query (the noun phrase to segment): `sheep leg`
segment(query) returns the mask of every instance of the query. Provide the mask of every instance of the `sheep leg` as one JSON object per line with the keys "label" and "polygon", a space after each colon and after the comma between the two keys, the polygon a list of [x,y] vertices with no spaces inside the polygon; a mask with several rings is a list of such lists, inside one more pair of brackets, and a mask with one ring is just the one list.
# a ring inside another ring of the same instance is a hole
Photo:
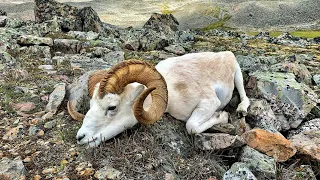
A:
{"label": "sheep leg", "polygon": [[216,109],[217,110],[221,103],[219,99],[216,96],[212,99],[210,99],[202,100],[195,109],[189,119],[187,120],[186,127],[189,134],[196,134],[201,133],[216,124],[223,122],[227,122],[228,120],[228,114],[225,112],[219,113],[215,113]]}
{"label": "sheep leg", "polygon": [[235,77],[234,79],[236,87],[239,93],[241,102],[240,103],[238,106],[236,111],[239,116],[246,116],[247,114],[247,110],[250,104],[249,98],[246,95],[245,88],[244,90],[243,78],[241,70],[239,65],[237,62],[236,68]]}

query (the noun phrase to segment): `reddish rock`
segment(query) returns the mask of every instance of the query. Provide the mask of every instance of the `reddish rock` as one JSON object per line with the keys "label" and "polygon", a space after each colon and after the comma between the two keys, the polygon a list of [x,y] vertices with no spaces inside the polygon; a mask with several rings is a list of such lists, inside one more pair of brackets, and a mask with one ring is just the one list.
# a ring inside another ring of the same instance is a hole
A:
{"label": "reddish rock", "polygon": [[14,109],[16,111],[28,112],[33,110],[35,108],[35,104],[31,102],[18,103],[16,104],[11,102],[11,103],[8,104],[12,107],[10,108]]}
{"label": "reddish rock", "polygon": [[248,145],[253,148],[268,155],[272,157],[277,161],[282,162],[286,161],[296,153],[296,151],[295,147],[291,144],[289,140],[288,140],[280,134],[278,133],[273,133],[269,131],[261,129],[255,129],[248,131],[242,135],[247,144]]}
{"label": "reddish rock", "polygon": [[318,161],[320,161],[320,130],[313,130],[315,131],[311,131],[303,132],[294,136],[290,138],[290,142],[294,145],[297,150],[297,153],[307,155]]}

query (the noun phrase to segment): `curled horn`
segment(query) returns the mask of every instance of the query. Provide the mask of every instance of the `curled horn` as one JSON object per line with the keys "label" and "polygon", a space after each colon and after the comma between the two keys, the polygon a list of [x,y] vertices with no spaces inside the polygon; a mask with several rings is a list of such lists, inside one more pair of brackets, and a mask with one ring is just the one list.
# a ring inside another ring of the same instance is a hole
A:
{"label": "curled horn", "polygon": [[[107,70],[97,70],[89,77],[88,84],[88,90],[90,98],[92,98],[95,86],[96,86],[96,84],[100,82],[107,74]],[[67,106],[68,112],[72,118],[76,120],[81,121],[84,119],[85,115],[84,115],[80,113],[75,110],[75,106],[76,100],[74,101],[68,101]]]}
{"label": "curled horn", "polygon": [[[110,69],[105,77],[100,81],[99,96],[101,99],[105,94],[110,93],[121,94],[123,91],[125,86],[130,83],[137,82],[142,84],[146,86],[147,88],[137,99],[134,105],[134,114],[137,120],[142,124],[152,124],[159,120],[165,111],[167,106],[168,99],[168,95],[167,86],[165,81],[161,74],[156,70],[154,66],[150,64],[143,61],[135,60],[130,60],[128,61],[124,61],[114,66]],[[147,112],[143,108],[143,103],[146,98],[151,92],[152,102],[151,106]]]}

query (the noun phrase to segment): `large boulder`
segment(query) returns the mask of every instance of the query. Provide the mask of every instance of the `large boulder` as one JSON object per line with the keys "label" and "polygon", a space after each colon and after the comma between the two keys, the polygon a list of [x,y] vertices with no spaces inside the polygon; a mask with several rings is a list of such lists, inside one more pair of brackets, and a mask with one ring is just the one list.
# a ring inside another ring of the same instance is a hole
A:
{"label": "large boulder", "polygon": [[282,112],[288,120],[291,128],[297,128],[319,101],[317,94],[308,86],[295,80],[295,75],[291,73],[267,72],[254,72],[250,74],[250,78],[247,85],[248,93],[251,97],[263,97],[268,100],[273,104],[273,110],[276,112]]}
{"label": "large boulder", "polygon": [[144,25],[143,28],[148,28],[152,29],[156,31],[163,31],[167,32],[172,31],[177,31],[178,29],[179,22],[177,20],[172,14],[165,14],[153,13],[149,19]]}
{"label": "large boulder", "polygon": [[53,0],[35,0],[35,20],[40,23],[57,18],[58,18],[63,31],[72,31],[70,30],[79,31],[87,31],[100,32],[104,33],[103,28],[103,24],[98,15],[91,7],[85,7],[81,9],[62,3],[57,2]]}

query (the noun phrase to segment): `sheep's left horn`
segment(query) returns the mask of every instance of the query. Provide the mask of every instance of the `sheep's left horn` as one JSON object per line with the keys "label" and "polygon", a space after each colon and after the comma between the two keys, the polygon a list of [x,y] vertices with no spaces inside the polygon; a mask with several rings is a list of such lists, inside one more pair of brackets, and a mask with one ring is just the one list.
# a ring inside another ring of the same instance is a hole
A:
{"label": "sheep's left horn", "polygon": [[[121,94],[123,91],[125,86],[130,83],[137,82],[142,84],[146,86],[147,88],[137,99],[134,105],[134,114],[136,118],[140,123],[145,124],[152,124],[159,120],[165,111],[167,106],[168,99],[168,95],[167,86],[165,81],[161,74],[156,70],[154,66],[150,64],[143,61],[135,60],[131,60],[127,61],[124,61],[114,66],[108,71],[108,75],[100,81],[99,95],[101,99],[106,93],[110,93]],[[148,111],[143,110],[143,105],[144,101],[149,94],[151,94],[152,100],[151,106]]]}
{"label": "sheep's left horn", "polygon": [[78,112],[74,109],[74,105],[72,105],[71,101],[68,101],[67,106],[68,112],[72,118],[76,120],[81,121],[84,119],[85,115],[82,114]]}

